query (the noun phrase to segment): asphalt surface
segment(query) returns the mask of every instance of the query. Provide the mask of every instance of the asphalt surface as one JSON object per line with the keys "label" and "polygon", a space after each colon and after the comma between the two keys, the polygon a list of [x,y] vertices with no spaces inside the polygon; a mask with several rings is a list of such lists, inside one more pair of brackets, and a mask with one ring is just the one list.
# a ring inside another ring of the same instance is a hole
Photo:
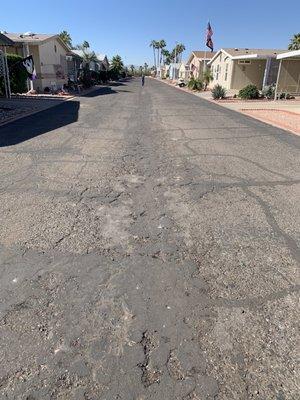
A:
{"label": "asphalt surface", "polygon": [[0,399],[37,400],[67,399],[90,400],[136,400],[271,399],[280,400],[299,399],[299,371],[296,366],[299,349],[299,220],[300,212],[299,137],[212,104],[153,80],[147,80],[144,88],[137,80],[117,84],[0,128]]}

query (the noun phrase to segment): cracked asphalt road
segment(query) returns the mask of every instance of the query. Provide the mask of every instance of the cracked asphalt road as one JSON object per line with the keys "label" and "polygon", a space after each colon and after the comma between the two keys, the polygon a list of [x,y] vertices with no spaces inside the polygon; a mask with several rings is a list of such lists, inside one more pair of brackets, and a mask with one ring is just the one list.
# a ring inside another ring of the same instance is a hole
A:
{"label": "cracked asphalt road", "polygon": [[283,131],[217,106],[153,80],[148,80],[142,89],[137,79],[100,90],[78,101],[72,101],[0,128],[0,263],[0,398],[24,400],[82,399],[89,400],[122,400],[299,399],[299,371],[296,366],[299,349],[299,221],[300,211],[299,138]]}

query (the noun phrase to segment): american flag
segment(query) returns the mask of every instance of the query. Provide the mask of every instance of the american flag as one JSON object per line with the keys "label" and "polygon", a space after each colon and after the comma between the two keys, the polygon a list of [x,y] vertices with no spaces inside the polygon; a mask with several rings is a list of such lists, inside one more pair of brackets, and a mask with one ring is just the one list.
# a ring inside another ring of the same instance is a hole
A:
{"label": "american flag", "polygon": [[210,22],[208,22],[206,36],[206,46],[211,49],[212,53],[214,48],[214,47],[212,39],[213,33],[213,31],[211,27]]}

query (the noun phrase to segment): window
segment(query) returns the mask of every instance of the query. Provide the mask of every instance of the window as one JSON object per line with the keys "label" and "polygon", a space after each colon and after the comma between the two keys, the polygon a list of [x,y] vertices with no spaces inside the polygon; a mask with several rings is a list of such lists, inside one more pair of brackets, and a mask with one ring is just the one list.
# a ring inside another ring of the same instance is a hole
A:
{"label": "window", "polygon": [[221,69],[219,63],[216,68],[216,80],[218,80],[219,76],[220,72],[221,74]]}
{"label": "window", "polygon": [[227,62],[225,69],[225,81],[227,81],[228,75],[228,69],[229,65]]}
{"label": "window", "polygon": [[239,59],[238,64],[251,64],[251,60],[240,60]]}
{"label": "window", "polygon": [[54,47],[55,53],[57,53],[57,46],[55,44]]}

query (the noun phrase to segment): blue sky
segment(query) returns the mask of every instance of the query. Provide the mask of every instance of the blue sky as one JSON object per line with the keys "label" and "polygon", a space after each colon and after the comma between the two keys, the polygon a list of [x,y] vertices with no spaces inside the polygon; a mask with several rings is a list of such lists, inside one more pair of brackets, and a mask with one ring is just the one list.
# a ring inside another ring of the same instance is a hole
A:
{"label": "blue sky", "polygon": [[49,1],[33,0],[27,2],[19,0],[1,1],[0,30],[5,30],[9,32],[21,32],[32,31],[38,33],[56,33],[65,29],[70,33],[75,44],[87,40],[96,52],[105,53],[111,56],[118,53],[122,56],[126,64],[133,64],[140,65],[144,63],[153,64],[152,55],[149,43],[152,39],[166,39],[169,48],[174,47],[176,41],[184,43],[187,49],[185,55],[187,59],[189,51],[204,49],[204,39],[207,20],[210,19],[215,33],[213,37],[216,49],[224,47],[286,48],[290,38],[295,33],[300,32],[300,0],[214,0],[210,1],[198,0],[126,0],[89,0],[85,1],[53,0]]}

